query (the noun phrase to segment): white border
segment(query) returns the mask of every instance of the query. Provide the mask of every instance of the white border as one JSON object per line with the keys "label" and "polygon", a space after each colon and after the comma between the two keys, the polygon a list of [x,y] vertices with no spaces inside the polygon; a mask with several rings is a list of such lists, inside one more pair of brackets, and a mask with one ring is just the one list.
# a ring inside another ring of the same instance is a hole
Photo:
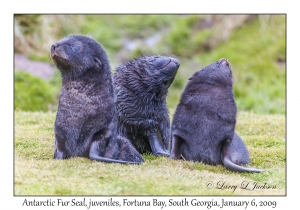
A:
{"label": "white border", "polygon": [[[84,1],[84,4],[79,1],[59,1],[55,0],[47,1],[12,1],[6,2],[2,1],[1,5],[1,9],[0,27],[1,25],[0,39],[2,45],[0,49],[1,57],[1,79],[0,86],[1,106],[0,112],[1,120],[1,159],[0,206],[4,209],[20,209],[22,203],[25,197],[14,197],[13,194],[13,14],[18,13],[94,13],[159,13],[163,14],[168,13],[204,13],[208,14],[213,13],[287,13],[287,69],[290,69],[287,73],[287,156],[288,163],[287,190],[287,197],[254,197],[254,199],[261,200],[276,200],[278,203],[276,209],[282,209],[289,206],[297,206],[299,198],[298,192],[299,182],[296,177],[299,172],[298,152],[300,139],[298,134],[300,105],[299,95],[299,71],[298,62],[299,42],[300,38],[299,33],[299,15],[298,4],[292,2],[275,0],[271,1],[254,0],[250,1],[218,1],[214,0],[208,1],[159,1],[155,0],[141,1],[122,1],[110,0],[103,3],[99,1]],[[232,197],[235,200],[250,200],[253,198],[248,197]],[[204,200],[221,199],[223,197],[199,197]],[[153,197],[142,197],[145,199],[153,199]],[[162,199],[169,199],[166,197],[159,197]],[[231,197],[224,197],[232,200]]]}

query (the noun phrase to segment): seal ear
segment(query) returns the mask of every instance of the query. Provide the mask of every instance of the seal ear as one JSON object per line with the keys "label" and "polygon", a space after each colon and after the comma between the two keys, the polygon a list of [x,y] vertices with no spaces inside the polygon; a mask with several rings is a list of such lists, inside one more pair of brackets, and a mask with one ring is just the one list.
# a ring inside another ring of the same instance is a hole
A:
{"label": "seal ear", "polygon": [[96,57],[94,57],[95,62],[98,63],[99,67],[102,67],[102,62]]}

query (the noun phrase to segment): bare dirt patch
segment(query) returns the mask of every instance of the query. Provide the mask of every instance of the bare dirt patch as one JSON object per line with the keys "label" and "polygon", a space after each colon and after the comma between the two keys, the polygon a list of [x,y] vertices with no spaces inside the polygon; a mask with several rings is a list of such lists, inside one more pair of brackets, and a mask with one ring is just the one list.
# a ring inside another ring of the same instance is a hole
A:
{"label": "bare dirt patch", "polygon": [[25,56],[21,54],[15,54],[14,57],[14,69],[17,70],[21,70],[29,73],[35,76],[48,80],[52,77],[53,73],[54,73],[55,67],[48,63],[39,61],[33,61],[29,59]]}

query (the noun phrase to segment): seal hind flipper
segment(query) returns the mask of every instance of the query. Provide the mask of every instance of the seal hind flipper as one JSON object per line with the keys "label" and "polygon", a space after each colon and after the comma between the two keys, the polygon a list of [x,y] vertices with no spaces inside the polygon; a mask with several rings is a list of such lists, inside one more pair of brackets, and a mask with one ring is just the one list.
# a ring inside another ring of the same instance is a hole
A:
{"label": "seal hind flipper", "polygon": [[116,137],[117,141],[116,143],[111,142],[107,147],[105,152],[105,156],[111,158],[119,160],[129,161],[127,162],[141,163],[145,161],[141,155],[131,143],[130,140],[122,136],[118,136]]}
{"label": "seal hind flipper", "polygon": [[225,140],[223,144],[223,146],[221,150],[221,155],[222,161],[224,165],[228,170],[240,172],[261,172],[264,170],[253,168],[246,168],[239,165],[245,164],[249,164],[249,153],[242,139],[235,133],[234,134],[233,138],[230,142],[230,140]]}
{"label": "seal hind flipper", "polygon": [[89,156],[90,159],[93,160],[104,162],[111,163],[129,164],[139,164],[142,162],[133,162],[118,160],[108,158],[102,157],[95,153],[90,153]]}
{"label": "seal hind flipper", "polygon": [[222,159],[224,165],[226,169],[233,171],[240,172],[263,172],[263,170],[254,168],[245,168],[232,162],[227,156],[224,156]]}
{"label": "seal hind flipper", "polygon": [[93,142],[92,143],[90,148],[89,157],[92,161],[93,160],[104,162],[111,163],[130,164],[139,164],[143,162],[144,161],[136,162],[126,161],[122,160],[118,160],[110,158],[103,157],[99,155],[99,150],[98,148],[99,142],[95,141]]}

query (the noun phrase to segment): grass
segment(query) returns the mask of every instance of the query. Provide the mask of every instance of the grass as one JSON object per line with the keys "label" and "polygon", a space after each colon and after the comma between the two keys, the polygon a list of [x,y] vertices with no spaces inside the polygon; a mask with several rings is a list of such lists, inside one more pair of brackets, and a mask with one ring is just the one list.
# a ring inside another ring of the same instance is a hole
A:
{"label": "grass", "polygon": [[58,96],[58,89],[54,87],[46,81],[40,78],[33,76],[28,73],[20,71],[15,71],[14,76],[14,91],[15,95],[14,99],[14,110],[19,109],[25,111],[42,111],[53,110],[53,108],[56,103]]}
{"label": "grass", "polygon": [[[102,163],[83,158],[73,158],[61,161],[53,159],[54,143],[54,136],[53,127],[56,113],[50,112],[31,112],[15,111],[15,135],[14,146],[15,150],[14,181],[14,195],[21,195],[285,195],[286,179],[285,115],[260,115],[247,112],[240,112],[238,116],[236,131],[245,141],[250,153],[251,166],[264,169],[264,173],[236,173],[226,170],[222,165],[214,166],[180,160],[180,161],[171,160],[165,157],[156,157],[150,154],[143,155],[145,162],[140,165],[127,165]],[[247,190],[239,188],[242,182],[249,183],[249,188],[256,182],[261,185],[275,186],[275,189],[263,189]],[[217,186],[221,187],[227,185],[239,186],[235,189],[216,189]],[[211,190],[207,188],[209,181],[215,185]],[[171,116],[175,110],[170,110]]]}

